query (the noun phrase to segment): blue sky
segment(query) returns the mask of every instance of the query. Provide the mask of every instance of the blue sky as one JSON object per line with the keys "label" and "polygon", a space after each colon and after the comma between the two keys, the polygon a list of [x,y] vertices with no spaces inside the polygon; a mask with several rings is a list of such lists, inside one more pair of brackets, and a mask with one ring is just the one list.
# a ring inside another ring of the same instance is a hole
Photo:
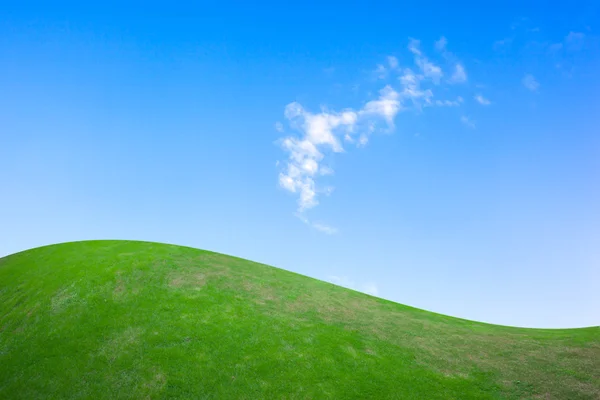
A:
{"label": "blue sky", "polygon": [[536,327],[572,327],[600,324],[600,7],[597,2],[570,2],[563,7],[543,7],[533,2],[506,2],[494,9],[473,3],[357,3],[169,4],[169,8],[104,2],[98,5],[26,3],[0,6],[0,256],[45,244],[86,239],[136,239],[182,244],[240,256],[368,292],[398,302],[446,314],[500,324]]}

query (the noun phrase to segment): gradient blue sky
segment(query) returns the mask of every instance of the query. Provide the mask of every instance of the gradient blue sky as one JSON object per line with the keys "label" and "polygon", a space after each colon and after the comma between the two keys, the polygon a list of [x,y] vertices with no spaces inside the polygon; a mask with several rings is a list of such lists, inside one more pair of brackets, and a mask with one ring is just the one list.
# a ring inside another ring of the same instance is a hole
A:
{"label": "gradient blue sky", "polygon": [[0,9],[0,256],[55,242],[108,238],[148,240],[193,246],[243,257],[369,292],[394,301],[450,315],[500,324],[536,327],[570,327],[600,324],[600,3],[573,1],[552,7],[536,2],[508,1],[497,4],[432,2],[196,3],[172,3],[161,8],[149,4],[3,3]]}

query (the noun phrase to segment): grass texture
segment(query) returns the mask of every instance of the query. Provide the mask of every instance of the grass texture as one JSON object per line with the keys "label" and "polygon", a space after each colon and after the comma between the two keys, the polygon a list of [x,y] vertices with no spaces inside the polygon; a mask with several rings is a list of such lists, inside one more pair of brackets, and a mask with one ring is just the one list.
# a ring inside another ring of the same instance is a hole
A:
{"label": "grass texture", "polygon": [[266,265],[198,249],[155,243],[127,241],[86,241],[60,244],[33,249],[0,259],[0,399],[136,399],[151,398],[228,399],[600,399],[600,327],[549,330],[506,327],[458,319],[405,306]]}

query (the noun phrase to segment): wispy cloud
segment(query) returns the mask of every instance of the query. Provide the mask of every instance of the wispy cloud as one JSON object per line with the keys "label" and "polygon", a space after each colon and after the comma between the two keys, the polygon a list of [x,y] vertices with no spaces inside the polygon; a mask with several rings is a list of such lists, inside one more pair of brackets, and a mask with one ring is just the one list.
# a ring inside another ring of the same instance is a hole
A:
{"label": "wispy cloud", "polygon": [[[333,174],[329,159],[331,154],[346,152],[345,145],[365,147],[375,132],[391,132],[395,127],[395,118],[402,111],[412,109],[420,112],[423,107],[439,106],[458,107],[464,102],[460,95],[454,100],[434,100],[433,89],[443,84],[441,80],[443,73],[441,67],[430,61],[421,49],[419,40],[411,39],[407,48],[414,56],[413,68],[400,66],[397,58],[392,56],[387,57],[387,66],[380,64],[375,71],[377,78],[387,79],[391,70],[398,79],[393,82],[388,82],[380,89],[376,98],[366,101],[360,108],[349,108],[334,110],[322,107],[320,111],[311,111],[298,102],[292,102],[285,107],[284,114],[290,129],[284,129],[283,125],[278,123],[274,126],[279,132],[292,132],[278,141],[279,145],[287,154],[287,160],[280,163],[279,186],[297,197],[297,207],[296,214],[302,221],[321,232],[332,234],[337,232],[336,228],[322,223],[311,222],[306,216],[307,211],[317,206],[321,195],[331,193],[332,188],[319,185],[320,177]],[[457,82],[466,81],[466,73],[462,64],[457,64],[452,79]],[[443,45],[445,51],[446,43],[444,38]],[[438,40],[437,47],[442,46]]]}
{"label": "wispy cloud", "polygon": [[373,282],[366,282],[362,284],[357,284],[349,278],[345,276],[329,276],[328,280],[332,283],[343,287],[375,296],[379,296],[379,290],[377,284]]}
{"label": "wispy cloud", "polygon": [[458,96],[455,100],[436,100],[435,103],[436,106],[457,107],[460,106],[463,102],[464,101],[462,97]]}
{"label": "wispy cloud", "polygon": [[430,105],[433,92],[431,89],[421,89],[421,83],[425,78],[424,76],[415,74],[411,69],[407,68],[399,79],[401,85],[403,89],[402,94],[404,99],[411,101],[413,106],[420,110],[423,105]]}
{"label": "wispy cloud", "polygon": [[376,79],[378,79],[382,80],[387,78],[388,74],[387,68],[383,65],[382,64],[378,64],[373,73]]}
{"label": "wispy cloud", "polygon": [[279,183],[282,188],[299,195],[298,202],[298,211],[302,212],[318,205],[318,195],[315,183],[315,176],[333,173],[331,167],[327,166],[323,169],[321,164],[326,152],[340,153],[344,151],[340,137],[348,138],[350,142],[356,134],[365,135],[372,133],[368,127],[382,120],[386,122],[388,127],[393,127],[393,121],[400,108],[399,94],[388,85],[383,88],[378,99],[367,102],[362,109],[356,111],[348,109],[339,112],[324,110],[316,114],[306,110],[297,101],[287,105],[284,113],[292,128],[301,133],[300,137],[289,136],[283,139],[281,143],[282,148],[290,155],[285,170],[279,174]]}
{"label": "wispy cloud", "polygon": [[284,131],[284,127],[282,123],[278,121],[274,125],[275,130],[278,132],[283,133]]}
{"label": "wispy cloud", "polygon": [[566,51],[571,53],[581,51],[585,45],[586,35],[581,32],[576,32],[570,31],[564,38],[561,42],[547,44],[547,52],[551,55],[557,56]]}
{"label": "wispy cloud", "polygon": [[563,43],[553,43],[555,44],[550,44],[548,47],[548,52],[551,54],[555,54],[561,51],[564,46],[563,47]]}
{"label": "wispy cloud", "polygon": [[398,60],[396,57],[392,56],[388,56],[387,58],[389,67],[391,69],[397,69],[399,64]]}
{"label": "wispy cloud", "polygon": [[585,34],[580,32],[575,32],[571,31],[565,38],[564,41],[567,50],[572,52],[579,51],[583,48],[585,39]]}
{"label": "wispy cloud", "polygon": [[393,127],[394,123],[394,119],[400,108],[399,94],[391,86],[387,85],[382,89],[380,91],[380,96],[378,99],[367,102],[361,111],[358,112],[359,116],[368,118],[373,117],[383,117],[390,127]]}
{"label": "wispy cloud", "polygon": [[318,222],[314,222],[309,220],[304,214],[300,212],[296,212],[294,215],[304,223],[320,232],[330,235],[337,234],[339,232],[337,228]]}
{"label": "wispy cloud", "polygon": [[483,95],[477,94],[479,95],[475,95],[474,98],[479,104],[484,105],[489,105],[492,103],[487,99],[482,96]]}
{"label": "wispy cloud", "polygon": [[373,76],[378,80],[383,80],[387,79],[390,75],[390,73],[397,69],[399,65],[398,59],[394,56],[386,56],[387,66],[382,64],[377,64],[376,68],[373,71]]}
{"label": "wispy cloud", "polygon": [[436,50],[441,52],[445,51],[447,44],[447,40],[443,35],[439,40],[435,42],[435,48]]}
{"label": "wispy cloud", "polygon": [[459,64],[456,64],[455,67],[454,72],[449,82],[452,83],[463,83],[467,81],[467,74],[463,65]]}
{"label": "wispy cloud", "polygon": [[425,78],[430,78],[435,84],[439,84],[441,77],[442,79],[443,73],[441,67],[429,61],[427,57],[424,56],[420,49],[420,41],[411,38],[408,48],[415,56],[415,63],[420,69]]}
{"label": "wispy cloud", "polygon": [[336,234],[338,231],[338,229],[321,223],[312,223],[312,226],[319,231],[330,235]]}
{"label": "wispy cloud", "polygon": [[496,40],[493,45],[493,49],[498,52],[502,52],[508,50],[511,45],[513,41],[513,38],[509,37],[498,40]]}
{"label": "wispy cloud", "polygon": [[529,90],[534,92],[537,91],[540,85],[533,75],[529,74],[527,74],[523,77],[522,82],[522,84]]}
{"label": "wispy cloud", "polygon": [[474,129],[476,128],[475,121],[466,116],[461,116],[460,121],[466,126],[472,129]]}

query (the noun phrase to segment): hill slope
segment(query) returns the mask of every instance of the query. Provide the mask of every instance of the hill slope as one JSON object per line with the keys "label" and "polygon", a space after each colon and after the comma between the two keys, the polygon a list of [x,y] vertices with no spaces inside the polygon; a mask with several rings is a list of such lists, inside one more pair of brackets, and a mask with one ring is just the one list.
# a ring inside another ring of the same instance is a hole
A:
{"label": "hill slope", "polygon": [[460,399],[489,398],[600,399],[600,328],[548,330],[510,328],[452,318],[393,303],[279,269],[228,256],[190,248],[143,242],[117,241],[90,241],[55,245],[30,250],[0,259],[0,398],[182,398],[209,399],[242,398],[250,399],[367,398]]}

